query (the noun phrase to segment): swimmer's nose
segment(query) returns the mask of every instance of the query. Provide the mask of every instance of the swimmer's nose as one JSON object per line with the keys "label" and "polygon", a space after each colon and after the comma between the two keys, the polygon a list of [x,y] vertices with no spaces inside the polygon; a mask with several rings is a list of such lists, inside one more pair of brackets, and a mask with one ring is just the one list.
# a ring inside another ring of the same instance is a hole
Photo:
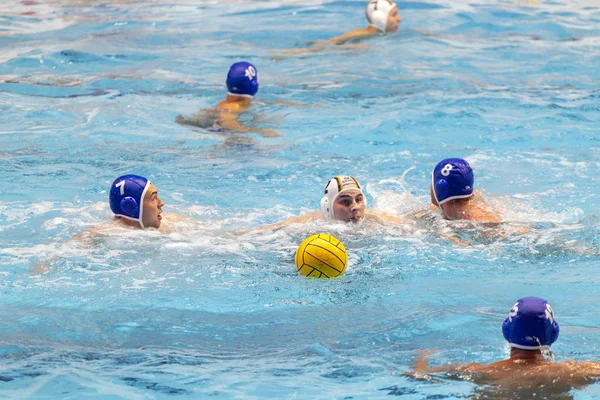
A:
{"label": "swimmer's nose", "polygon": [[165,205],[161,198],[157,196],[158,198],[159,203],[158,207],[161,208]]}

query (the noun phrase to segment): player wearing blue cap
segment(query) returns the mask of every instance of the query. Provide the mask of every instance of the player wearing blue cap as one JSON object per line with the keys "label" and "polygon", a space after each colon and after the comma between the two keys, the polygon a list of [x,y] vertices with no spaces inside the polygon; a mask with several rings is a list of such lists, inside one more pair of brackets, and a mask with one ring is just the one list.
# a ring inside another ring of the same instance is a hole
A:
{"label": "player wearing blue cap", "polygon": [[448,365],[437,367],[428,367],[425,354],[420,354],[414,365],[415,373],[407,374],[412,377],[430,379],[422,373],[441,372],[448,372],[460,379],[466,379],[482,385],[490,385],[487,390],[499,398],[514,399],[520,398],[525,399],[532,398],[532,392],[538,398],[567,392],[572,388],[580,388],[600,378],[600,362],[577,362],[573,361],[557,362],[550,357],[550,346],[557,340],[560,330],[552,309],[548,302],[538,297],[526,297],[520,299],[514,304],[502,325],[502,331],[511,348],[509,359],[487,364],[476,363]]}
{"label": "player wearing blue cap", "polygon": [[[251,105],[254,97],[258,91],[259,87],[258,72],[254,65],[245,61],[237,62],[230,66],[227,76],[226,83],[228,90],[227,97],[223,100],[212,110],[206,110],[197,116],[190,119],[186,119],[181,115],[177,117],[176,122],[183,124],[228,131],[234,133],[258,133],[265,137],[276,137],[281,135],[275,130],[246,127],[239,122],[238,118],[241,113],[247,111]],[[210,122],[208,125],[206,115],[217,118],[209,118]]]}
{"label": "player wearing blue cap", "polygon": [[118,221],[125,225],[143,229],[150,228],[158,229],[161,227],[162,213],[162,208],[164,204],[158,195],[158,189],[150,181],[143,177],[136,175],[124,175],[117,178],[111,186],[109,197],[110,208]]}
{"label": "player wearing blue cap", "polygon": [[452,220],[468,220],[478,222],[501,222],[500,217],[490,209],[480,195],[474,188],[474,178],[472,168],[466,160],[459,158],[449,158],[441,161],[436,165],[432,173],[432,180],[430,188],[432,206],[440,209],[445,218]]}
{"label": "player wearing blue cap", "polygon": [[[110,187],[109,196],[110,208],[115,217],[115,221],[121,225],[137,229],[143,229],[154,228],[163,233],[167,233],[171,230],[162,223],[163,218],[162,213],[163,202],[158,195],[158,188],[143,176],[128,174],[116,178]],[[93,238],[109,234],[113,231],[114,222],[97,225],[74,236],[71,240],[79,242],[90,242]],[[59,258],[54,256],[51,260],[35,263],[32,272],[42,273],[47,271],[51,263]],[[183,216],[169,213],[169,222],[181,221]]]}

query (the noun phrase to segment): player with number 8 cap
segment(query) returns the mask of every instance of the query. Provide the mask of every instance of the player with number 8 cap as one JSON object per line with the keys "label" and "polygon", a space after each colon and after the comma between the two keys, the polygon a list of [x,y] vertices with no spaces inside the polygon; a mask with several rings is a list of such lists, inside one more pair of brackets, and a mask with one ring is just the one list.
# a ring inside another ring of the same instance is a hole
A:
{"label": "player with number 8 cap", "polygon": [[487,205],[478,193],[474,190],[474,176],[472,168],[467,161],[461,158],[447,158],[439,162],[434,168],[431,175],[431,183],[430,187],[431,203],[437,208],[439,208],[446,219],[454,220],[459,219],[481,222],[500,222],[500,217],[492,210]]}

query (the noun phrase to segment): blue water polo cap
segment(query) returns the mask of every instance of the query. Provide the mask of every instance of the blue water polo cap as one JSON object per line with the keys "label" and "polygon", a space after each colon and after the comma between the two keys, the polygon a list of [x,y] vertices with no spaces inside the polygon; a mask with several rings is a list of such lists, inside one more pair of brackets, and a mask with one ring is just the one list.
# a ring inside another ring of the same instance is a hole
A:
{"label": "blue water polo cap", "polygon": [[469,164],[466,160],[459,158],[450,158],[440,161],[435,167],[432,174],[432,183],[434,194],[439,205],[454,199],[465,198],[471,197],[473,193],[473,185],[474,181],[473,172]]}
{"label": "blue water polo cap", "polygon": [[518,300],[511,309],[508,316],[502,325],[502,329],[505,339],[509,342],[511,347],[528,350],[533,350],[547,348],[556,341],[559,335],[559,324],[555,321],[552,309],[546,300],[536,297],[526,297]]}
{"label": "blue water polo cap", "polygon": [[136,175],[124,175],[117,178],[112,184],[109,197],[110,207],[114,215],[138,222],[142,228],[144,228],[142,220],[143,210],[143,200],[150,183],[146,178]]}
{"label": "blue water polo cap", "polygon": [[248,97],[252,98],[257,92],[259,87],[258,74],[255,66],[248,62],[243,61],[232,64],[229,69],[226,82],[229,94],[234,95]]}

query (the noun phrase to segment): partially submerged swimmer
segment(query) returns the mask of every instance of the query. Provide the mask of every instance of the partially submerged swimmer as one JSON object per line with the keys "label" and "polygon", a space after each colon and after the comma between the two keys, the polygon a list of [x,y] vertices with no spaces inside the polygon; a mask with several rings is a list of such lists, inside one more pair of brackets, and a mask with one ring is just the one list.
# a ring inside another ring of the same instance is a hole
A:
{"label": "partially submerged swimmer", "polygon": [[266,229],[275,228],[288,225],[295,223],[302,223],[323,218],[340,221],[356,223],[366,220],[374,220],[381,223],[383,222],[404,223],[404,219],[380,211],[372,210],[366,210],[366,206],[367,202],[361,186],[357,180],[351,176],[336,176],[329,180],[325,187],[324,195],[320,201],[321,211],[314,211],[300,216],[292,217],[274,224],[266,225],[254,229]]}
{"label": "partially submerged swimmer", "polygon": [[559,326],[555,319],[552,307],[544,300],[537,297],[524,297],[515,303],[502,325],[502,331],[511,348],[509,359],[487,364],[476,363],[447,365],[436,367],[429,367],[424,355],[420,354],[414,365],[414,373],[406,374],[419,379],[428,379],[427,373],[446,372],[449,376],[460,379],[466,379],[480,385],[489,385],[487,389],[483,388],[488,398],[527,399],[561,394],[565,394],[573,388],[581,388],[600,379],[600,363],[592,361],[580,362],[567,360],[563,362],[556,362],[546,355],[551,355],[550,346],[557,340],[559,333]]}
{"label": "partially submerged swimmer", "polygon": [[233,133],[258,133],[265,137],[276,137],[281,135],[276,130],[248,127],[241,124],[238,119],[240,114],[248,110],[259,88],[258,71],[254,65],[245,61],[237,62],[230,66],[227,76],[226,83],[228,91],[227,97],[223,100],[213,109],[202,111],[195,116],[187,119],[180,115],[177,117],[176,122],[183,125],[189,125],[212,129],[218,131],[227,131]]}
{"label": "partially submerged swimmer", "polygon": [[477,222],[501,222],[501,217],[487,205],[479,192],[475,190],[473,186],[474,180],[472,168],[466,160],[459,158],[449,158],[441,161],[436,165],[432,173],[432,180],[430,188],[431,200],[433,208],[439,208],[445,218],[451,220],[467,220]]}
{"label": "partially submerged swimmer", "polygon": [[[162,208],[165,204],[158,195],[158,189],[146,178],[138,175],[128,174],[116,178],[110,187],[109,200],[110,208],[114,215],[114,220],[96,225],[72,237],[69,242],[92,244],[94,239],[115,233],[115,225],[130,229],[142,230],[155,229],[162,233],[172,232],[169,223],[183,220],[183,216],[176,214],[168,214],[168,221],[164,218]],[[36,263],[32,271],[36,273],[42,273],[47,271],[52,263],[59,259],[58,255],[47,260]]]}
{"label": "partially submerged swimmer", "polygon": [[125,226],[144,229],[149,228],[154,228],[160,230],[162,218],[162,208],[164,204],[158,195],[158,188],[147,179],[141,176],[135,175],[124,175],[117,178],[112,184],[109,197],[110,208],[114,215],[116,221]]}
{"label": "partially submerged swimmer", "polygon": [[368,24],[367,28],[354,30],[338,37],[314,43],[317,44],[323,44],[328,43],[336,45],[346,44],[345,43],[358,41],[381,34],[392,33],[397,32],[401,20],[396,3],[390,0],[370,0],[366,7],[365,12]]}
{"label": "partially submerged swimmer", "polygon": [[345,45],[344,48],[356,49],[365,47],[355,43],[380,35],[397,32],[401,20],[396,3],[390,0],[370,0],[366,7],[365,12],[368,25],[366,28],[357,29],[346,33],[340,36],[328,39],[311,42],[309,48],[298,48],[283,50],[280,55],[275,55],[273,59],[281,59],[288,55],[298,55],[322,51],[322,50],[331,45]]}

